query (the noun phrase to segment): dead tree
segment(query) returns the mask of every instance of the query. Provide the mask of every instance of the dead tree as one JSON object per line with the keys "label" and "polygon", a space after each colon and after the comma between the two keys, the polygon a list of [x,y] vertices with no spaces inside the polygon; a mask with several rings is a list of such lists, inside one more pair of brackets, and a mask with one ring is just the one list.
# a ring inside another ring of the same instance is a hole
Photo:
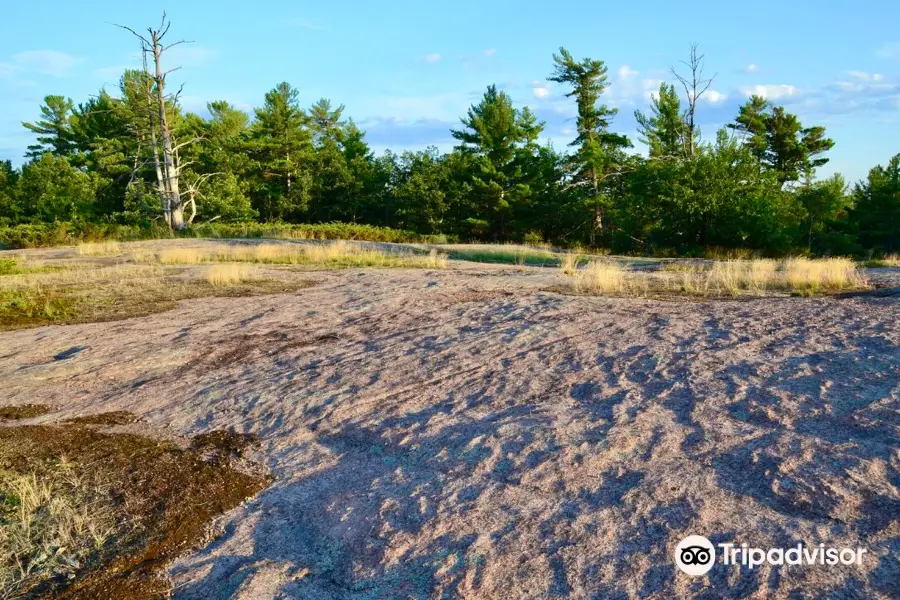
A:
{"label": "dead tree", "polygon": [[[180,69],[178,67],[165,71],[162,67],[162,58],[165,52],[175,46],[189,42],[182,40],[169,44],[162,43],[171,25],[164,12],[158,29],[148,28],[146,36],[126,26],[118,25],[138,38],[141,45],[145,85],[144,92],[147,98],[149,135],[153,162],[157,180],[157,188],[164,217],[170,229],[181,230],[190,225],[192,219],[185,220],[184,211],[187,204],[192,204],[194,215],[196,211],[195,197],[198,190],[193,186],[186,194],[181,191],[180,181],[181,171],[186,165],[179,160],[178,149],[199,140],[195,138],[179,144],[176,140],[169,122],[167,104],[170,99],[176,107],[180,92],[168,96],[166,92],[166,79],[169,74]],[[152,58],[152,72],[147,60]]]}
{"label": "dead tree", "polygon": [[691,44],[690,56],[688,61],[680,61],[689,69],[689,74],[685,75],[680,74],[674,66],[670,67],[672,74],[680,83],[684,89],[688,100],[688,108],[685,115],[686,129],[684,137],[685,155],[689,157],[694,155],[696,140],[696,108],[699,100],[712,84],[717,74],[708,79],[704,79],[704,54],[698,54],[698,43]]}

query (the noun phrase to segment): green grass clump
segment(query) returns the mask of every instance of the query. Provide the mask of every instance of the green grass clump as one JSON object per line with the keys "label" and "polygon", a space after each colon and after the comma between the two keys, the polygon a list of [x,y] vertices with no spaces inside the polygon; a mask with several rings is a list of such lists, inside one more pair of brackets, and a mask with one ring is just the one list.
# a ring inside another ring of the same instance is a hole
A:
{"label": "green grass clump", "polygon": [[69,316],[73,310],[72,304],[69,300],[55,296],[39,288],[11,290],[0,290],[0,326],[9,323],[44,321],[53,322]]}
{"label": "green grass clump", "polygon": [[888,255],[878,258],[872,258],[864,262],[863,265],[868,268],[877,268],[900,267],[900,255],[896,254]]}
{"label": "green grass clump", "polygon": [[561,260],[560,256],[549,250],[515,247],[509,249],[497,248],[450,249],[449,254],[450,259],[487,263],[494,263],[539,266],[558,266]]}
{"label": "green grass clump", "polygon": [[20,274],[24,272],[24,271],[19,265],[17,260],[13,258],[2,258],[0,261],[0,276],[7,275]]}

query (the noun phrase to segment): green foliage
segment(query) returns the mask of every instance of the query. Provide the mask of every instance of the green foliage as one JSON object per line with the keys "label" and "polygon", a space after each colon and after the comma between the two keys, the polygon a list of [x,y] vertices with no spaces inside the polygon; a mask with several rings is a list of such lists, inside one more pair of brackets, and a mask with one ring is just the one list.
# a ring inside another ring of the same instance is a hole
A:
{"label": "green foliage", "polygon": [[741,107],[738,117],[729,127],[741,134],[750,150],[762,164],[775,172],[781,183],[798,181],[829,161],[822,155],[834,146],[833,140],[826,138],[824,127],[816,127],[804,128],[796,115],[788,113],[783,107],[770,105],[764,98],[754,96]]}
{"label": "green foliage", "polygon": [[135,240],[171,237],[167,228],[149,226],[143,227],[127,225],[88,223],[82,222],[72,223],[54,222],[50,223],[22,224],[9,227],[0,227],[0,249],[12,249],[46,247],[66,245],[73,245],[84,242],[95,242],[107,240],[130,241]]}
{"label": "green foliage", "polygon": [[451,131],[453,137],[460,141],[459,151],[472,158],[467,175],[470,181],[477,211],[487,217],[490,223],[489,228],[492,235],[501,239],[506,239],[511,215],[523,205],[527,204],[531,197],[530,174],[522,168],[530,156],[534,156],[537,151],[537,139],[545,124],[538,121],[528,108],[520,109],[513,108],[512,99],[504,92],[498,92],[496,86],[490,85],[480,101],[469,109],[467,117],[462,119],[463,129]]}
{"label": "green foliage", "polygon": [[798,200],[806,212],[807,230],[807,250],[812,251],[815,242],[818,250],[823,253],[842,254],[835,247],[846,249],[847,242],[840,242],[841,238],[832,228],[832,223],[839,227],[840,221],[846,220],[847,210],[852,204],[853,200],[851,196],[847,194],[847,185],[841,175],[837,174],[830,178],[819,182],[808,184],[797,192]]}
{"label": "green foliage", "polygon": [[657,95],[653,96],[651,103],[651,114],[648,116],[636,110],[634,114],[637,122],[641,141],[649,146],[649,155],[654,158],[669,157],[676,157],[685,154],[685,133],[686,125],[682,114],[681,103],[674,85],[661,83]]}
{"label": "green foliage", "polygon": [[45,222],[84,219],[93,217],[99,178],[96,173],[88,173],[71,166],[67,160],[47,153],[25,166],[17,183],[17,193],[21,214],[24,220],[35,222]]}
{"label": "green foliage", "polygon": [[253,206],[267,220],[296,217],[303,213],[309,201],[309,191],[312,184],[310,173],[304,166],[308,163],[312,140],[307,124],[307,118],[299,104],[299,92],[287,83],[283,82],[266,94],[263,107],[256,109],[256,117],[247,146],[247,151],[251,158],[251,172],[254,176],[255,184],[251,191]]}
{"label": "green foliage", "polygon": [[[432,240],[505,241],[613,248],[616,252],[702,255],[709,252],[768,255],[795,253],[878,255],[900,251],[897,156],[848,192],[840,176],[817,182],[814,175],[834,143],[820,126],[806,127],[794,115],[760,97],[751,97],[729,126],[734,138],[722,130],[713,144],[698,144],[692,107],[671,84],[662,83],[647,112],[635,112],[639,135],[650,151],[646,157],[628,151],[630,139],[612,129],[617,110],[601,102],[609,86],[606,63],[594,58],[577,59],[560,47],[548,80],[563,85],[577,112],[575,140],[563,151],[539,141],[544,125],[529,108],[515,106],[511,97],[492,84],[451,133],[459,146],[444,154],[433,148],[374,156],[362,131],[339,105],[323,98],[304,111],[298,90],[285,82],[273,87],[251,115],[221,100],[207,104],[207,116],[183,112],[172,94],[164,107],[180,159],[180,190],[188,218],[196,210],[193,227],[178,235],[303,237],[398,242]],[[0,244],[11,247],[69,244],[97,239],[135,239],[173,235],[164,228],[156,158],[159,114],[147,97],[156,93],[154,80],[142,71],[125,71],[116,92],[101,91],[80,104],[58,95],[45,97],[37,121],[22,124],[37,137],[21,170],[0,161]]]}
{"label": "green foliage", "polygon": [[563,47],[552,57],[556,67],[548,79],[572,87],[566,96],[575,98],[578,112],[577,125],[578,136],[570,145],[579,147],[576,153],[569,161],[570,176],[576,185],[581,184],[586,191],[582,193],[580,199],[586,210],[593,213],[589,229],[591,243],[596,244],[596,234],[604,235],[605,215],[611,203],[611,195],[617,183],[611,179],[620,174],[627,159],[623,151],[632,145],[627,137],[610,131],[612,118],[617,114],[617,110],[600,103],[600,97],[608,87],[607,68],[603,61],[587,58],[579,62]]}
{"label": "green foliage", "polygon": [[17,260],[13,258],[0,258],[0,276],[5,275],[18,274],[23,272],[23,270],[19,265]]}
{"label": "green foliage", "polygon": [[892,254],[900,251],[900,153],[891,158],[886,166],[877,166],[870,171],[867,180],[857,184],[853,192],[855,207],[851,214],[851,221],[858,231],[859,242],[863,247],[880,255]]}
{"label": "green foliage", "polygon": [[73,103],[71,99],[56,95],[49,95],[44,98],[44,103],[40,108],[42,118],[34,123],[26,122],[21,123],[25,128],[37,135],[37,143],[28,147],[27,158],[38,158],[45,153],[50,152],[57,156],[68,156],[74,150],[72,124],[72,115]]}
{"label": "green foliage", "polygon": [[[788,251],[794,238],[801,209],[792,195],[783,192],[774,174],[763,170],[751,152],[720,131],[715,145],[700,145],[692,157],[679,161],[643,161],[633,173],[622,220],[636,237],[647,241],[650,250],[660,248],[673,248],[682,253],[698,253],[703,247],[752,248],[766,249],[776,253]],[[628,245],[628,240],[619,237],[616,242],[629,250],[638,249]]]}

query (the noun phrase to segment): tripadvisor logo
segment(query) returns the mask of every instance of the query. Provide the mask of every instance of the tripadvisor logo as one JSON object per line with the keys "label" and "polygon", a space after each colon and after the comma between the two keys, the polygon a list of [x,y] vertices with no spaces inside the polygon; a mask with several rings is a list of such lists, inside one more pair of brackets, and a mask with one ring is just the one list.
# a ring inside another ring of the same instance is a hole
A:
{"label": "tripadvisor logo", "polygon": [[711,569],[715,562],[715,548],[711,542],[705,537],[696,535],[690,535],[682,540],[675,549],[675,561],[677,566],[684,572],[693,576],[700,576],[705,574]]}
{"label": "tripadvisor logo", "polygon": [[[863,554],[867,552],[867,548],[841,548],[825,547],[824,543],[817,546],[807,546],[801,543],[791,548],[771,548],[767,550],[749,547],[747,544],[721,543],[717,545],[721,552],[722,563],[727,566],[740,564],[746,566],[751,570],[764,564],[775,566],[788,565],[861,565]],[[716,561],[716,548],[705,536],[691,535],[683,539],[676,547],[673,558],[679,569],[690,576],[702,576],[712,568]]]}

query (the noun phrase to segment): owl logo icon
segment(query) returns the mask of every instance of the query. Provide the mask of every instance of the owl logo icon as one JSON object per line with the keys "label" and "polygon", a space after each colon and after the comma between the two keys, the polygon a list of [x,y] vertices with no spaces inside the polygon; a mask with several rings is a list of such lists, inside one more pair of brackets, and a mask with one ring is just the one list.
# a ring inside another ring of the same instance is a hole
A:
{"label": "owl logo icon", "polygon": [[690,576],[701,576],[707,573],[715,563],[715,549],[712,543],[705,537],[696,535],[690,535],[683,539],[676,547],[674,555],[675,562],[679,569]]}

